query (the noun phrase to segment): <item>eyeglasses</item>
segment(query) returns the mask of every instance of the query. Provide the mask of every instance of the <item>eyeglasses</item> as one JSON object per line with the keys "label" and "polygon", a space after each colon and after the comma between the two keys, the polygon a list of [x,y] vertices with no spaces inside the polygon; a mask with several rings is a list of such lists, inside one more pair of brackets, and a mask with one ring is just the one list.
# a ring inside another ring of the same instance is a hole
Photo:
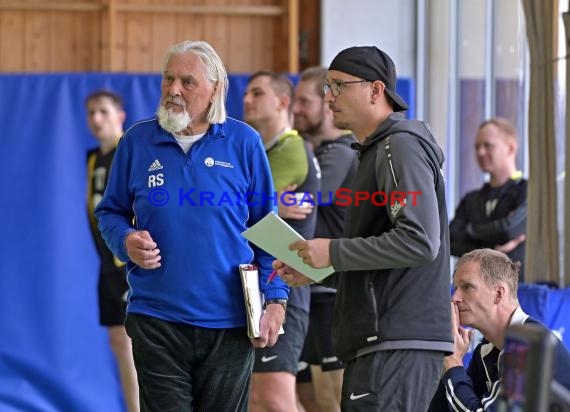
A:
{"label": "eyeglasses", "polygon": [[324,84],[324,88],[323,88],[325,95],[330,91],[334,98],[340,95],[341,90],[345,85],[358,83],[371,82],[367,80],[356,80],[354,81],[336,81]]}

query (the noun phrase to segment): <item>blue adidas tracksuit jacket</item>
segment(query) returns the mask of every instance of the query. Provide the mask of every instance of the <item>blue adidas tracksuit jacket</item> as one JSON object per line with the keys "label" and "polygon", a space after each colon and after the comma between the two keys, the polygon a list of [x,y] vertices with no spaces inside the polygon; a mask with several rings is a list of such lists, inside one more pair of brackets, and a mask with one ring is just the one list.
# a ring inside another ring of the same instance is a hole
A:
{"label": "blue adidas tracksuit jacket", "polygon": [[[274,210],[274,201],[263,201],[265,193],[269,198],[274,191],[267,158],[259,135],[250,126],[229,117],[225,123],[211,125],[207,133],[185,154],[172,135],[161,128],[156,119],[141,121],[127,131],[118,145],[105,195],[95,211],[103,237],[114,254],[127,263],[128,282],[130,287],[127,311],[151,316],[165,320],[210,328],[227,328],[245,326],[246,320],[238,264],[253,262],[261,268],[261,286],[267,298],[288,298],[288,288],[278,277],[265,287],[265,282],[271,271],[272,256],[250,245],[240,233]],[[128,261],[123,239],[133,228],[133,217],[135,229],[148,231],[160,250],[161,267],[153,270],[144,270]]]}

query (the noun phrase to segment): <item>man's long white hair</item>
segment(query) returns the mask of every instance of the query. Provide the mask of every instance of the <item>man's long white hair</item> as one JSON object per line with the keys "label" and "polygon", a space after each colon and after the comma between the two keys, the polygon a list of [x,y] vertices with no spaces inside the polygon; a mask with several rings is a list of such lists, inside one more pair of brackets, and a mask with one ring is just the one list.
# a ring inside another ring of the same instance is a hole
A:
{"label": "man's long white hair", "polygon": [[[184,41],[170,47],[165,56],[163,64],[163,73],[166,68],[170,59],[175,55],[191,53],[197,55],[203,63],[205,72],[205,76],[212,84],[215,88],[214,98],[207,114],[207,121],[211,124],[225,122],[227,116],[226,111],[225,102],[228,86],[228,79],[226,70],[221,59],[211,45],[204,41]],[[192,120],[186,110],[182,113],[175,113],[165,109],[163,105],[168,99],[160,103],[157,113],[160,125],[166,130],[173,133],[179,132],[187,128]],[[174,103],[182,105],[185,108],[184,100],[168,97]]]}

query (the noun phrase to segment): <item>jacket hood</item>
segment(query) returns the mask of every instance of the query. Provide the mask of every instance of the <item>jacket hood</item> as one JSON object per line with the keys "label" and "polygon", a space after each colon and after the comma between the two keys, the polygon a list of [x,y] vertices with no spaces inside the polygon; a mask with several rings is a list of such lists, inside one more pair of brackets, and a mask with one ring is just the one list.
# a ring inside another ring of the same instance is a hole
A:
{"label": "jacket hood", "polygon": [[357,140],[353,133],[348,133],[344,134],[333,142],[338,142],[350,145],[353,143],[357,142]]}
{"label": "jacket hood", "polygon": [[428,124],[422,121],[405,119],[404,114],[394,112],[388,116],[388,118],[380,124],[372,134],[361,144],[356,144],[358,149],[362,152],[373,146],[378,142],[391,135],[399,133],[404,133],[411,134],[422,140],[431,150],[440,167],[442,166],[445,159],[443,151],[435,139]]}

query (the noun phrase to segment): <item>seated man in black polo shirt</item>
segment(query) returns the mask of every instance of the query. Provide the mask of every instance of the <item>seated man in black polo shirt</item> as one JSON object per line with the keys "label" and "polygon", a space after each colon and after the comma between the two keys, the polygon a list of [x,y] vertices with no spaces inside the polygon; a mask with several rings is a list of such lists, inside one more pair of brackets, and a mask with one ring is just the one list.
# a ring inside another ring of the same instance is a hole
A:
{"label": "seated man in black polo shirt", "polygon": [[[512,325],[529,324],[541,325],[537,321],[528,316],[520,307],[517,296],[518,280],[518,264],[513,262],[504,253],[490,249],[478,249],[463,255],[457,263],[454,275],[455,290],[452,299],[452,330],[455,340],[453,354],[444,358],[444,372],[428,412],[461,411],[496,411],[502,382],[499,372],[499,362],[504,345],[507,328]],[[570,388],[570,355],[560,341],[554,355],[554,379],[564,387]],[[473,338],[473,330],[466,330],[461,324],[481,331],[484,339],[475,349],[468,367],[464,367],[463,360]]]}

